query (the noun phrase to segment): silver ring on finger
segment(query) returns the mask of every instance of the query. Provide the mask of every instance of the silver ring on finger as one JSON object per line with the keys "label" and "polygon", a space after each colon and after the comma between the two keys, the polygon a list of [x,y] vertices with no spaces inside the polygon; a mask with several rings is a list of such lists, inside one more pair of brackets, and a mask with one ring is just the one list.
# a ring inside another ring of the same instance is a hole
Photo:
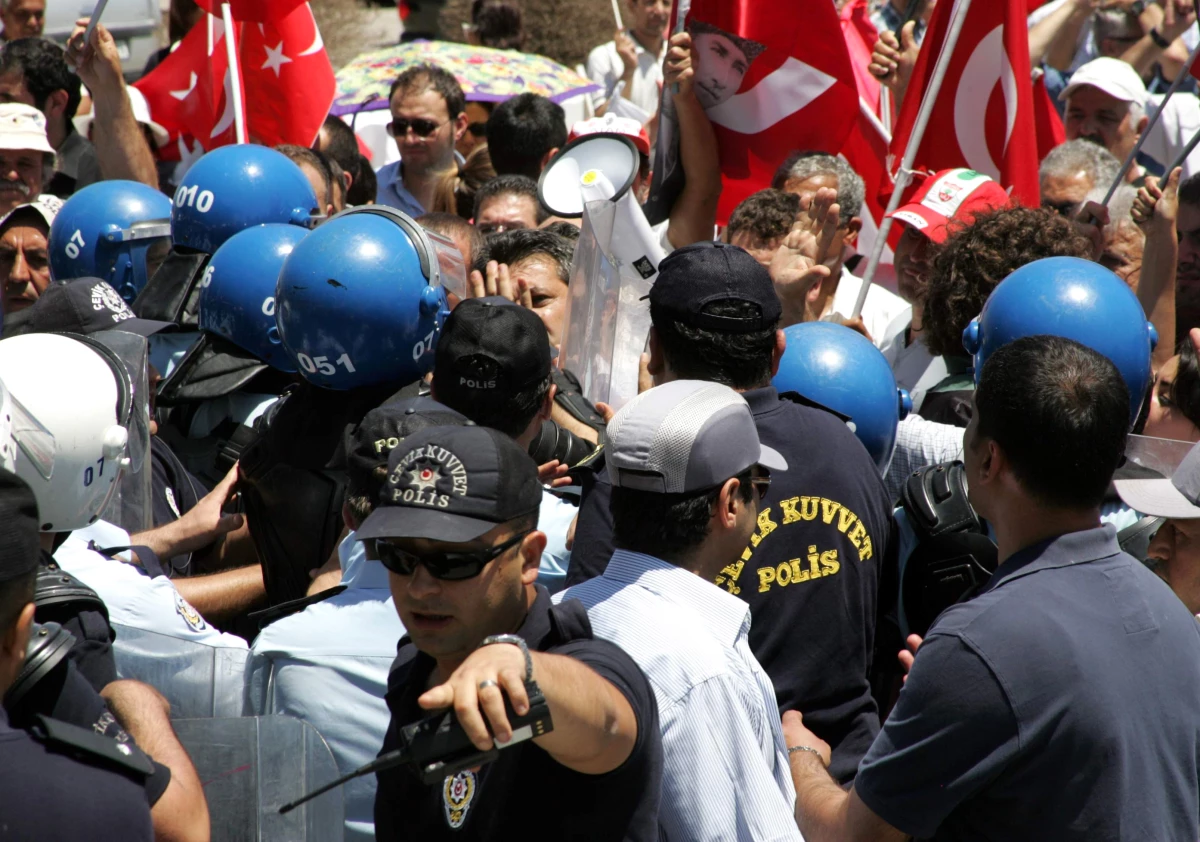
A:
{"label": "silver ring on finger", "polygon": [[482,691],[483,690],[490,687],[497,687],[498,683],[492,679],[487,679],[482,681],[478,685],[478,690]]}

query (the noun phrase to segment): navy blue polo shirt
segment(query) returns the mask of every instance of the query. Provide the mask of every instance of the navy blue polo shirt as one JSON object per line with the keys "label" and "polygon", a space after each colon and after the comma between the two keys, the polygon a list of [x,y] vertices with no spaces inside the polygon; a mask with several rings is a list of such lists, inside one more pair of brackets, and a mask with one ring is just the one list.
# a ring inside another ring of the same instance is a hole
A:
{"label": "navy blue polo shirt", "polygon": [[[644,673],[626,652],[611,642],[593,638],[586,610],[577,599],[552,605],[548,590],[538,585],[536,598],[518,633],[532,650],[571,657],[585,664],[610,683],[627,699],[636,717],[638,732],[633,751],[621,766],[605,774],[589,775],[566,768],[530,740],[500,751],[496,760],[475,771],[460,772],[435,785],[425,785],[408,768],[398,767],[378,772],[375,808],[375,833],[380,842],[451,840],[561,840],[583,838],[600,842],[654,842],[659,836],[657,815],[663,768],[661,736],[655,694]],[[399,642],[398,655],[389,675],[386,700],[392,716],[380,754],[396,749],[400,727],[430,714],[416,703],[426,690],[436,661],[418,650],[407,636]]]}
{"label": "navy blue polo shirt", "polygon": [[890,825],[913,836],[939,840],[1156,841],[1200,839],[1198,756],[1200,743],[1200,625],[1174,593],[1141,563],[1119,550],[1114,527],[1108,526],[1063,535],[1017,552],[1002,563],[980,596],[945,610],[926,637],[898,701],[859,770],[854,787],[865,804]]}
{"label": "navy blue polo shirt", "polygon": [[[879,729],[879,716],[868,679],[874,653],[880,572],[896,566],[897,538],[891,503],[877,469],[863,445],[840,418],[821,408],[781,397],[773,387],[744,391],[762,443],[782,453],[790,469],[774,473],[769,491],[760,506],[757,528],[741,558],[722,570],[715,583],[748,602],[751,611],[750,648],[773,682],[780,711],[801,710],[806,725],[834,749],[830,773],[842,783],[849,782]],[[567,581],[569,587],[603,573],[615,548],[610,504],[612,488],[606,473],[601,473],[581,503]]]}

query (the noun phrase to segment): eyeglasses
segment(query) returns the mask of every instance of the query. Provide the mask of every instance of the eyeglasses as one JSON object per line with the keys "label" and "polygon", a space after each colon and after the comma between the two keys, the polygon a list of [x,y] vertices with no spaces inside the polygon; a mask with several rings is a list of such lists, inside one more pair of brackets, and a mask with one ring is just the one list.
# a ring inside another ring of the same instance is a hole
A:
{"label": "eyeglasses", "polygon": [[414,574],[418,565],[423,565],[433,578],[446,581],[460,581],[477,577],[486,565],[523,540],[531,531],[526,531],[514,536],[500,545],[477,552],[426,554],[419,555],[402,549],[384,539],[378,539],[375,543],[377,556],[386,569],[399,575],[409,576]]}
{"label": "eyeglasses", "polygon": [[771,483],[771,478],[769,474],[758,475],[753,473],[749,478],[750,485],[757,491],[759,501],[762,501],[768,493]]}
{"label": "eyeglasses", "polygon": [[387,126],[388,134],[394,138],[405,137],[410,126],[416,136],[424,138],[430,136],[444,124],[425,119],[418,118],[410,120],[401,118],[392,120]]}
{"label": "eyeglasses", "polygon": [[522,222],[498,222],[481,224],[476,226],[480,234],[486,237],[492,234],[501,233],[514,230],[523,230],[528,227]]}

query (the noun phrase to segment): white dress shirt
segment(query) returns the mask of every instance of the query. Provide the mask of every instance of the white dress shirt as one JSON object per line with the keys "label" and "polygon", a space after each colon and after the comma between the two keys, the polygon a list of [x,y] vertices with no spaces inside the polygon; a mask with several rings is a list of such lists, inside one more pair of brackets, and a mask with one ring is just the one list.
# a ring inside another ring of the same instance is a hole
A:
{"label": "white dress shirt", "polygon": [[795,796],[773,686],[748,647],[749,605],[693,574],[652,556],[617,550],[603,575],[567,590],[554,599],[578,598],[587,608],[595,636],[618,644],[640,665],[653,686],[659,708],[664,754],[664,769],[659,820],[663,839],[681,842],[762,842],[766,840],[803,840],[794,819]]}
{"label": "white dress shirt", "polygon": [[[631,35],[638,61],[631,86],[622,91],[622,98],[628,100],[650,115],[656,114],[659,108],[663,76],[662,65],[666,50],[665,40],[658,56],[650,53]],[[598,106],[611,96],[615,87],[624,75],[624,64],[617,52],[614,40],[593,48],[589,55],[586,64],[586,74],[591,81],[602,86],[602,90],[593,95],[593,105]]]}
{"label": "white dress shirt", "polygon": [[[861,315],[865,325],[877,347],[881,345],[887,332],[889,325],[899,316],[907,312],[911,315],[911,306],[897,295],[877,284],[872,283],[866,297]],[[852,312],[864,279],[855,276],[843,265],[839,282],[831,303],[830,317],[834,314],[849,317]]]}
{"label": "white dress shirt", "polygon": [[[362,558],[350,568],[343,592],[266,626],[253,642],[247,691],[253,715],[284,714],[312,724],[328,744],[342,775],[376,758],[391,717],[384,700],[388,673],[404,630],[394,607],[386,571],[379,561]],[[374,838],[375,775],[367,775],[344,786],[345,839],[360,842]],[[352,533],[339,545],[339,556],[345,556],[361,546]]]}

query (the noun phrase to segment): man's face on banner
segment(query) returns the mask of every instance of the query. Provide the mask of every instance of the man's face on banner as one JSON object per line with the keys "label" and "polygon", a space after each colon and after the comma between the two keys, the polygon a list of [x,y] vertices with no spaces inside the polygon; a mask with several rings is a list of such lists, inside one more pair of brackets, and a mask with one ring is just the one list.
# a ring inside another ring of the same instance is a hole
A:
{"label": "man's face on banner", "polygon": [[727,36],[702,31],[693,35],[694,52],[697,62],[694,86],[697,98],[703,108],[709,109],[727,100],[737,92],[750,65],[750,61],[742,50]]}

